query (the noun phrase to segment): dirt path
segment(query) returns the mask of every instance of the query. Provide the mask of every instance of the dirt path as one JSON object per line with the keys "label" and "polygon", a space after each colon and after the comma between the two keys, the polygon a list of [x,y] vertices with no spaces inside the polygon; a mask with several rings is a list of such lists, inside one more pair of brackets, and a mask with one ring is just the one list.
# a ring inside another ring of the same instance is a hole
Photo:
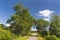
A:
{"label": "dirt path", "polygon": [[38,40],[38,38],[36,37],[30,37],[30,38],[26,40]]}
{"label": "dirt path", "polygon": [[37,35],[36,37],[37,33],[33,33],[35,34],[32,34],[30,38],[26,39],[29,40],[38,40]]}

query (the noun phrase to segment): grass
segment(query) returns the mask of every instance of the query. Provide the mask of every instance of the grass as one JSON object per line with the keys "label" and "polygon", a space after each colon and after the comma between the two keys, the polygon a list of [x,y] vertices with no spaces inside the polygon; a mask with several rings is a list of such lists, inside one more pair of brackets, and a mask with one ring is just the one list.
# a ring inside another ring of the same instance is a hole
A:
{"label": "grass", "polygon": [[45,40],[45,38],[43,37],[38,36],[38,40]]}
{"label": "grass", "polygon": [[26,40],[30,37],[28,36],[21,36],[16,39],[17,40]]}
{"label": "grass", "polygon": [[60,40],[60,38],[56,39],[59,40]]}
{"label": "grass", "polygon": [[[45,38],[43,37],[38,37],[38,40],[45,40]],[[60,40],[60,38],[57,38],[57,40]]]}

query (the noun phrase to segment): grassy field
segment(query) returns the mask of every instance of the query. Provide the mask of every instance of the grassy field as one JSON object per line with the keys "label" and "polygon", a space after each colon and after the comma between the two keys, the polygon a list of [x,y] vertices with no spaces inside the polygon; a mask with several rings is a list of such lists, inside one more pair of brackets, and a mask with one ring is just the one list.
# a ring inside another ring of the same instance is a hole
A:
{"label": "grassy field", "polygon": [[28,36],[21,36],[16,39],[17,40],[26,40],[30,37]]}

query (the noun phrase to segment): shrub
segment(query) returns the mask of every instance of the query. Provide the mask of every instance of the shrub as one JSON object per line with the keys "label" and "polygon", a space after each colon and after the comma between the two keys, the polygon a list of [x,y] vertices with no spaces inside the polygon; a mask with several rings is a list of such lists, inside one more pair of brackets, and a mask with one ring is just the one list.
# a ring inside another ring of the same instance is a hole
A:
{"label": "shrub", "polygon": [[0,30],[0,40],[16,40],[13,38],[15,38],[13,34],[7,30]]}
{"label": "shrub", "polygon": [[54,35],[50,35],[52,36],[48,36],[47,35],[46,40],[57,40],[57,37]]}
{"label": "shrub", "polygon": [[43,31],[41,34],[43,37],[48,35],[47,31]]}

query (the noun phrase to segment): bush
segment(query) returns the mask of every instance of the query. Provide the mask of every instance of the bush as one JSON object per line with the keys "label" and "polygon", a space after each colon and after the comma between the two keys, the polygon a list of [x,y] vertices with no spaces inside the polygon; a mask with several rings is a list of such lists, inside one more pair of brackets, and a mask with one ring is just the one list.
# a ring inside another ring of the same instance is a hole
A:
{"label": "bush", "polygon": [[0,30],[0,40],[15,40],[15,38],[13,34],[7,30]]}
{"label": "bush", "polygon": [[43,31],[41,34],[43,37],[48,35],[47,31]]}
{"label": "bush", "polygon": [[55,35],[58,37],[60,37],[60,32]]}
{"label": "bush", "polygon": [[52,36],[48,36],[47,35],[46,40],[57,40],[57,37],[54,35],[50,35]]}

